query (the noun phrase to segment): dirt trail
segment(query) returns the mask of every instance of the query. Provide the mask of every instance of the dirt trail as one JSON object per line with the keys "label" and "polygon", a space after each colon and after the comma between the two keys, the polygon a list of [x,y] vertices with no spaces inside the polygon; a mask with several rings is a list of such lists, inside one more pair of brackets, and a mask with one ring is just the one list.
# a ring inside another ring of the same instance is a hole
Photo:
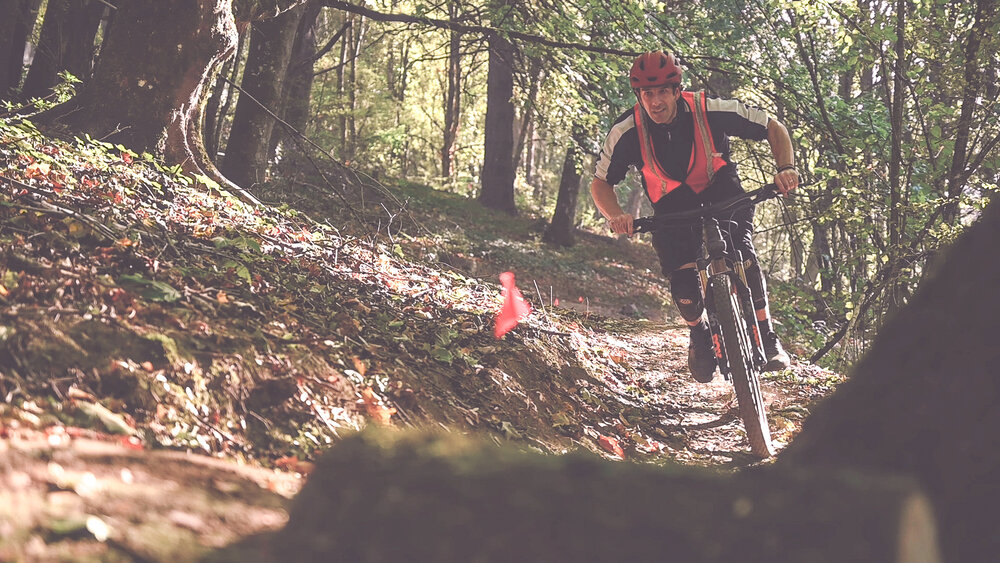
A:
{"label": "dirt trail", "polygon": [[[688,329],[676,319],[665,323],[645,321],[636,322],[631,330],[608,334],[608,339],[623,350],[626,368],[649,394],[646,409],[659,420],[653,432],[668,437],[668,456],[678,462],[733,468],[745,466],[759,462],[749,452],[749,446],[737,409],[736,397],[731,384],[718,372],[710,384],[699,383],[690,376],[687,365]],[[763,375],[761,385],[768,411],[769,423],[776,449],[780,452],[798,431],[813,402],[827,395],[841,379],[840,375],[793,358],[793,364],[785,371]]]}

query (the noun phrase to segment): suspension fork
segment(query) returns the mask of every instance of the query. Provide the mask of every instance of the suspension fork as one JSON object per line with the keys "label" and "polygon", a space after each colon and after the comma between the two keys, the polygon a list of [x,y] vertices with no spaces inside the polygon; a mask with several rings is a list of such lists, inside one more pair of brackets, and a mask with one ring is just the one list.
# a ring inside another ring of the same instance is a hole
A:
{"label": "suspension fork", "polygon": [[713,217],[704,217],[702,221],[703,239],[706,245],[707,257],[699,258],[696,262],[699,278],[703,292],[703,300],[712,336],[713,346],[717,362],[721,372],[727,381],[731,381],[731,372],[725,348],[722,344],[722,334],[721,327],[715,307],[715,302],[710,283],[711,276],[728,270],[725,259],[726,244],[722,236],[718,221]]}
{"label": "suspension fork", "polygon": [[752,258],[745,262],[740,251],[734,249],[734,268],[740,283],[736,283],[737,293],[741,303],[748,329],[752,335],[753,349],[753,359],[758,368],[766,364],[762,338],[757,324],[756,313],[746,271],[746,267],[756,262],[756,258]]}

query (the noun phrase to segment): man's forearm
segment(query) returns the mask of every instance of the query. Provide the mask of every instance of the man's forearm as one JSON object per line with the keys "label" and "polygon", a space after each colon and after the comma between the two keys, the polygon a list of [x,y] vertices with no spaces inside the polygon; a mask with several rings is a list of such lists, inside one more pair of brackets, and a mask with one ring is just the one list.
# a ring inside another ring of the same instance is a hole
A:
{"label": "man's forearm", "polygon": [[625,213],[618,201],[617,196],[612,185],[600,179],[595,177],[591,185],[591,191],[592,197],[596,205],[604,217],[609,220]]}
{"label": "man's forearm", "polygon": [[786,165],[794,165],[794,154],[789,133],[783,124],[771,118],[768,123],[768,141],[771,147],[776,166],[779,168]]}

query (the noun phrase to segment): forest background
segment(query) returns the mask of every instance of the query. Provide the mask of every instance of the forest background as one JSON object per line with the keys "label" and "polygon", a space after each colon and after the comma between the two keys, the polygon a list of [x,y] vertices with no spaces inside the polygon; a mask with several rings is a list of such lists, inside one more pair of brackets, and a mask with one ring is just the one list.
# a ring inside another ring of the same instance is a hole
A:
{"label": "forest background", "polygon": [[[624,79],[634,54],[655,48],[677,52],[687,67],[685,86],[761,106],[790,129],[805,184],[792,200],[758,218],[762,261],[775,284],[777,315],[812,346],[811,359],[842,367],[858,358],[886,316],[904,304],[931,267],[938,250],[975,219],[997,188],[1000,132],[997,2],[873,1],[569,2],[524,1],[444,2],[199,2],[197,10],[234,11],[239,41],[203,66],[203,86],[189,102],[194,141],[179,146],[163,119],[122,119],[122,113],[183,108],[176,97],[151,101],[142,93],[166,88],[145,83],[134,44],[117,41],[109,30],[128,28],[152,52],[174,45],[192,28],[191,11],[160,2],[81,0],[2,0],[0,85],[12,114],[27,106],[50,110],[39,117],[138,151],[157,150],[217,185],[232,186],[252,200],[267,192],[269,177],[307,168],[312,158],[328,158],[389,185],[402,179],[461,194],[492,208],[551,217],[544,239],[558,246],[572,246],[577,228],[600,229],[602,222],[581,188],[589,184],[595,155],[612,120],[635,101]],[[766,145],[737,144],[735,155],[749,188],[769,181],[774,166]],[[639,212],[644,201],[636,176],[618,188],[630,209]],[[120,100],[112,112],[106,98]]]}
{"label": "forest background", "polygon": [[[421,216],[461,214],[466,229],[496,232],[490,243],[543,262],[601,247],[603,253],[572,263],[594,272],[594,285],[659,287],[649,265],[632,266],[646,247],[625,243],[612,249],[584,190],[610,122],[634,102],[624,78],[634,55],[651,48],[678,52],[687,66],[688,87],[762,106],[791,130],[805,183],[792,199],[758,212],[759,246],[784,336],[800,357],[840,369],[854,363],[880,332],[880,343],[827,404],[827,419],[810,407],[839,380],[806,361],[764,382],[774,397],[768,423],[786,440],[807,413],[811,424],[777,461],[869,468],[917,477],[934,504],[948,561],[986,560],[997,551],[993,522],[995,205],[947,267],[938,267],[941,250],[982,215],[998,184],[1000,57],[997,1],[718,1],[614,3],[493,0],[436,4],[339,0],[0,0],[0,448],[17,436],[39,436],[45,451],[72,437],[119,441],[123,448],[164,447],[258,460],[302,471],[343,429],[378,423],[487,429],[498,442],[561,453],[579,445],[613,458],[749,464],[720,396],[690,392],[683,369],[686,338],[661,320],[620,322],[599,316],[550,310],[535,287],[539,313],[496,342],[489,326],[499,292],[476,274],[473,252],[429,238],[414,261],[399,223]],[[129,515],[97,506],[114,495],[69,493],[60,465],[9,449],[10,489],[36,495],[8,516],[24,533],[10,549],[34,548],[70,537],[102,542],[101,518],[49,518],[50,501],[71,501],[82,516],[100,514],[120,531],[139,528],[139,520],[162,522],[146,503],[115,503]],[[172,526],[201,534],[203,550],[254,530],[232,528],[228,539],[209,537],[232,507],[193,507],[173,512]],[[769,181],[774,165],[765,144],[738,144],[734,153],[749,189]],[[88,461],[74,466],[136,492],[113,462],[103,473]],[[621,185],[620,199],[642,213],[637,177]],[[110,536],[127,553],[159,548]],[[899,520],[897,506],[910,506],[908,493],[882,505]],[[869,535],[857,504],[840,504]],[[280,526],[281,511],[267,512],[261,527]],[[741,512],[728,497],[719,505],[730,518]],[[174,452],[148,452],[149,468]],[[832,500],[847,498],[818,475]],[[161,488],[175,502],[201,501]]]}

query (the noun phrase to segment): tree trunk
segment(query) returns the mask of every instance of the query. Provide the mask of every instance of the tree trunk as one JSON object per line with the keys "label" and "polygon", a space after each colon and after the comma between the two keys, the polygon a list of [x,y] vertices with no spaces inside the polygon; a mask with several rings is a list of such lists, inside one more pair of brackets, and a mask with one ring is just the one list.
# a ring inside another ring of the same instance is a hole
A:
{"label": "tree trunk", "polygon": [[489,55],[487,89],[487,105],[485,131],[484,162],[482,173],[479,202],[486,207],[502,211],[512,215],[516,214],[514,195],[515,170],[513,157],[514,151],[514,109],[512,101],[513,93],[513,46],[501,36],[494,34],[489,37]]}
{"label": "tree trunk", "polygon": [[953,246],[945,251],[942,263],[898,314],[882,327],[872,347],[855,368],[849,380],[814,411],[795,440],[779,459],[779,463],[827,467],[849,466],[864,470],[888,471],[916,477],[930,497],[939,520],[943,553],[947,561],[978,562],[995,561],[1000,549],[1000,536],[996,532],[996,519],[990,516],[1000,504],[1000,491],[995,482],[1000,470],[1000,453],[992,445],[1000,443],[1000,392],[995,371],[1000,359],[995,327],[1000,305],[1000,297],[994,289],[1000,285],[1000,264],[990,258],[997,255],[996,241],[1000,239],[1000,206],[994,201],[983,212],[981,219],[966,231]]}
{"label": "tree trunk", "polygon": [[[269,547],[270,554],[293,553],[304,561],[433,561],[438,563],[520,561],[554,561],[797,562],[826,563],[860,561],[932,563],[939,561],[932,513],[924,496],[908,481],[847,472],[812,472],[765,470],[729,475],[688,467],[660,467],[637,463],[616,463],[588,455],[549,456],[529,454],[451,434],[365,432],[345,439],[322,456],[291,508],[289,521]],[[248,561],[236,555],[223,561]]]}
{"label": "tree trunk", "polygon": [[23,60],[26,41],[32,29],[40,0],[0,0],[0,14],[6,14],[0,21],[0,99],[9,99],[12,92],[20,86],[23,66]]}
{"label": "tree trunk", "polygon": [[106,5],[96,0],[49,0],[40,35],[37,49],[22,90],[22,98],[26,100],[32,97],[44,97],[60,81],[58,72],[67,71],[84,82],[89,78],[95,52],[95,38]]}
{"label": "tree trunk", "polygon": [[239,56],[234,56],[224,63],[223,69],[219,72],[210,96],[206,104],[203,135],[207,154],[214,162],[218,163],[218,154],[220,146],[219,134],[220,130],[219,124],[224,118],[225,111],[222,109],[229,104],[225,104],[235,91],[225,80],[229,79],[238,63]]}
{"label": "tree trunk", "polygon": [[[447,79],[447,90],[444,107],[443,145],[441,151],[441,169],[443,177],[451,178],[455,172],[455,153],[460,121],[461,99],[461,33],[451,30],[449,38],[449,49]],[[458,3],[452,0],[449,4],[449,16],[454,19],[458,14]]]}
{"label": "tree trunk", "polygon": [[[285,88],[283,92],[282,115],[283,120],[296,130],[304,134],[310,115],[310,99],[314,77],[313,72],[317,49],[315,30],[316,23],[323,6],[318,2],[309,2],[305,7],[297,29],[292,48],[291,62],[287,71]],[[283,126],[278,125],[273,129],[270,144],[270,157],[273,158],[277,152],[278,145],[288,143],[292,134]]]}
{"label": "tree trunk", "polygon": [[958,199],[964,191],[965,184],[964,175],[967,167],[970,136],[973,125],[973,115],[977,105],[982,104],[981,92],[984,84],[984,70],[988,65],[980,63],[980,47],[982,40],[988,33],[990,26],[996,26],[996,14],[997,0],[977,0],[976,5],[975,20],[969,32],[965,45],[963,67],[964,89],[960,115],[955,136],[955,143],[950,170],[947,181],[948,185],[948,202],[941,217],[946,224],[954,226],[958,224]]}
{"label": "tree trunk", "polygon": [[582,175],[579,166],[578,158],[581,153],[578,142],[581,133],[576,133],[567,151],[562,170],[555,210],[552,219],[543,236],[543,241],[552,244],[565,247],[575,245],[576,217],[576,211]]}
{"label": "tree trunk", "polygon": [[534,129],[532,125],[534,121],[533,116],[535,101],[540,84],[543,80],[544,68],[540,63],[537,70],[529,73],[529,86],[526,98],[521,108],[521,114],[520,119],[514,122],[520,121],[520,127],[516,128],[516,142],[514,150],[514,160],[513,165],[515,169],[515,174],[523,159],[523,153],[529,131]]}
{"label": "tree trunk", "polygon": [[523,164],[524,170],[524,179],[527,184],[533,186],[533,195],[537,201],[542,198],[541,182],[539,182],[535,176],[535,147],[534,143],[536,134],[536,124],[535,120],[529,120],[529,129],[526,133]]}
{"label": "tree trunk", "polygon": [[205,175],[254,205],[260,202],[221,175],[208,157],[203,145],[202,124],[206,91],[224,62],[235,50],[238,37],[231,2],[224,0],[173,1],[151,0],[135,0],[122,3],[107,30],[93,77],[73,99],[39,116],[39,122],[58,122],[74,130],[124,144],[137,151],[159,151],[167,162],[181,164],[184,171]]}
{"label": "tree trunk", "polygon": [[243,95],[238,100],[222,170],[225,175],[237,184],[248,187],[265,181],[269,161],[271,133],[275,124],[272,113],[279,114],[286,74],[290,61],[293,43],[303,11],[301,6],[271,19],[253,24],[250,33],[249,53],[242,82]]}
{"label": "tree trunk", "polygon": [[903,111],[905,80],[905,25],[908,0],[896,0],[896,30],[895,61],[893,71],[892,99],[890,120],[892,129],[889,168],[890,199],[889,220],[889,261],[895,265],[890,275],[892,280],[887,288],[887,309],[890,314],[903,305],[901,282],[895,280],[899,275],[899,261],[902,250],[902,241],[905,234],[905,217],[902,202],[904,188],[902,184],[902,144],[904,132]]}
{"label": "tree trunk", "polygon": [[346,67],[351,57],[351,47],[355,33],[354,14],[345,13],[347,27],[345,36],[341,44],[340,58],[337,68],[337,83],[339,103],[338,129],[340,145],[340,159],[349,160],[347,156],[348,152],[347,110],[344,104],[346,89]]}
{"label": "tree trunk", "polygon": [[226,130],[226,124],[231,123],[230,112],[239,96],[239,91],[232,85],[237,83],[247,50],[248,34],[245,29],[240,35],[237,48],[226,67],[229,73],[225,99],[223,101],[214,125],[213,135],[215,152],[210,154],[213,160],[218,162],[220,157],[218,153],[222,146],[224,138],[223,134]]}
{"label": "tree trunk", "polygon": [[832,292],[834,288],[832,265],[832,252],[829,241],[828,226],[813,221],[812,228],[813,235],[805,270],[805,280],[812,286],[818,279],[820,283],[820,289],[824,292]]}

